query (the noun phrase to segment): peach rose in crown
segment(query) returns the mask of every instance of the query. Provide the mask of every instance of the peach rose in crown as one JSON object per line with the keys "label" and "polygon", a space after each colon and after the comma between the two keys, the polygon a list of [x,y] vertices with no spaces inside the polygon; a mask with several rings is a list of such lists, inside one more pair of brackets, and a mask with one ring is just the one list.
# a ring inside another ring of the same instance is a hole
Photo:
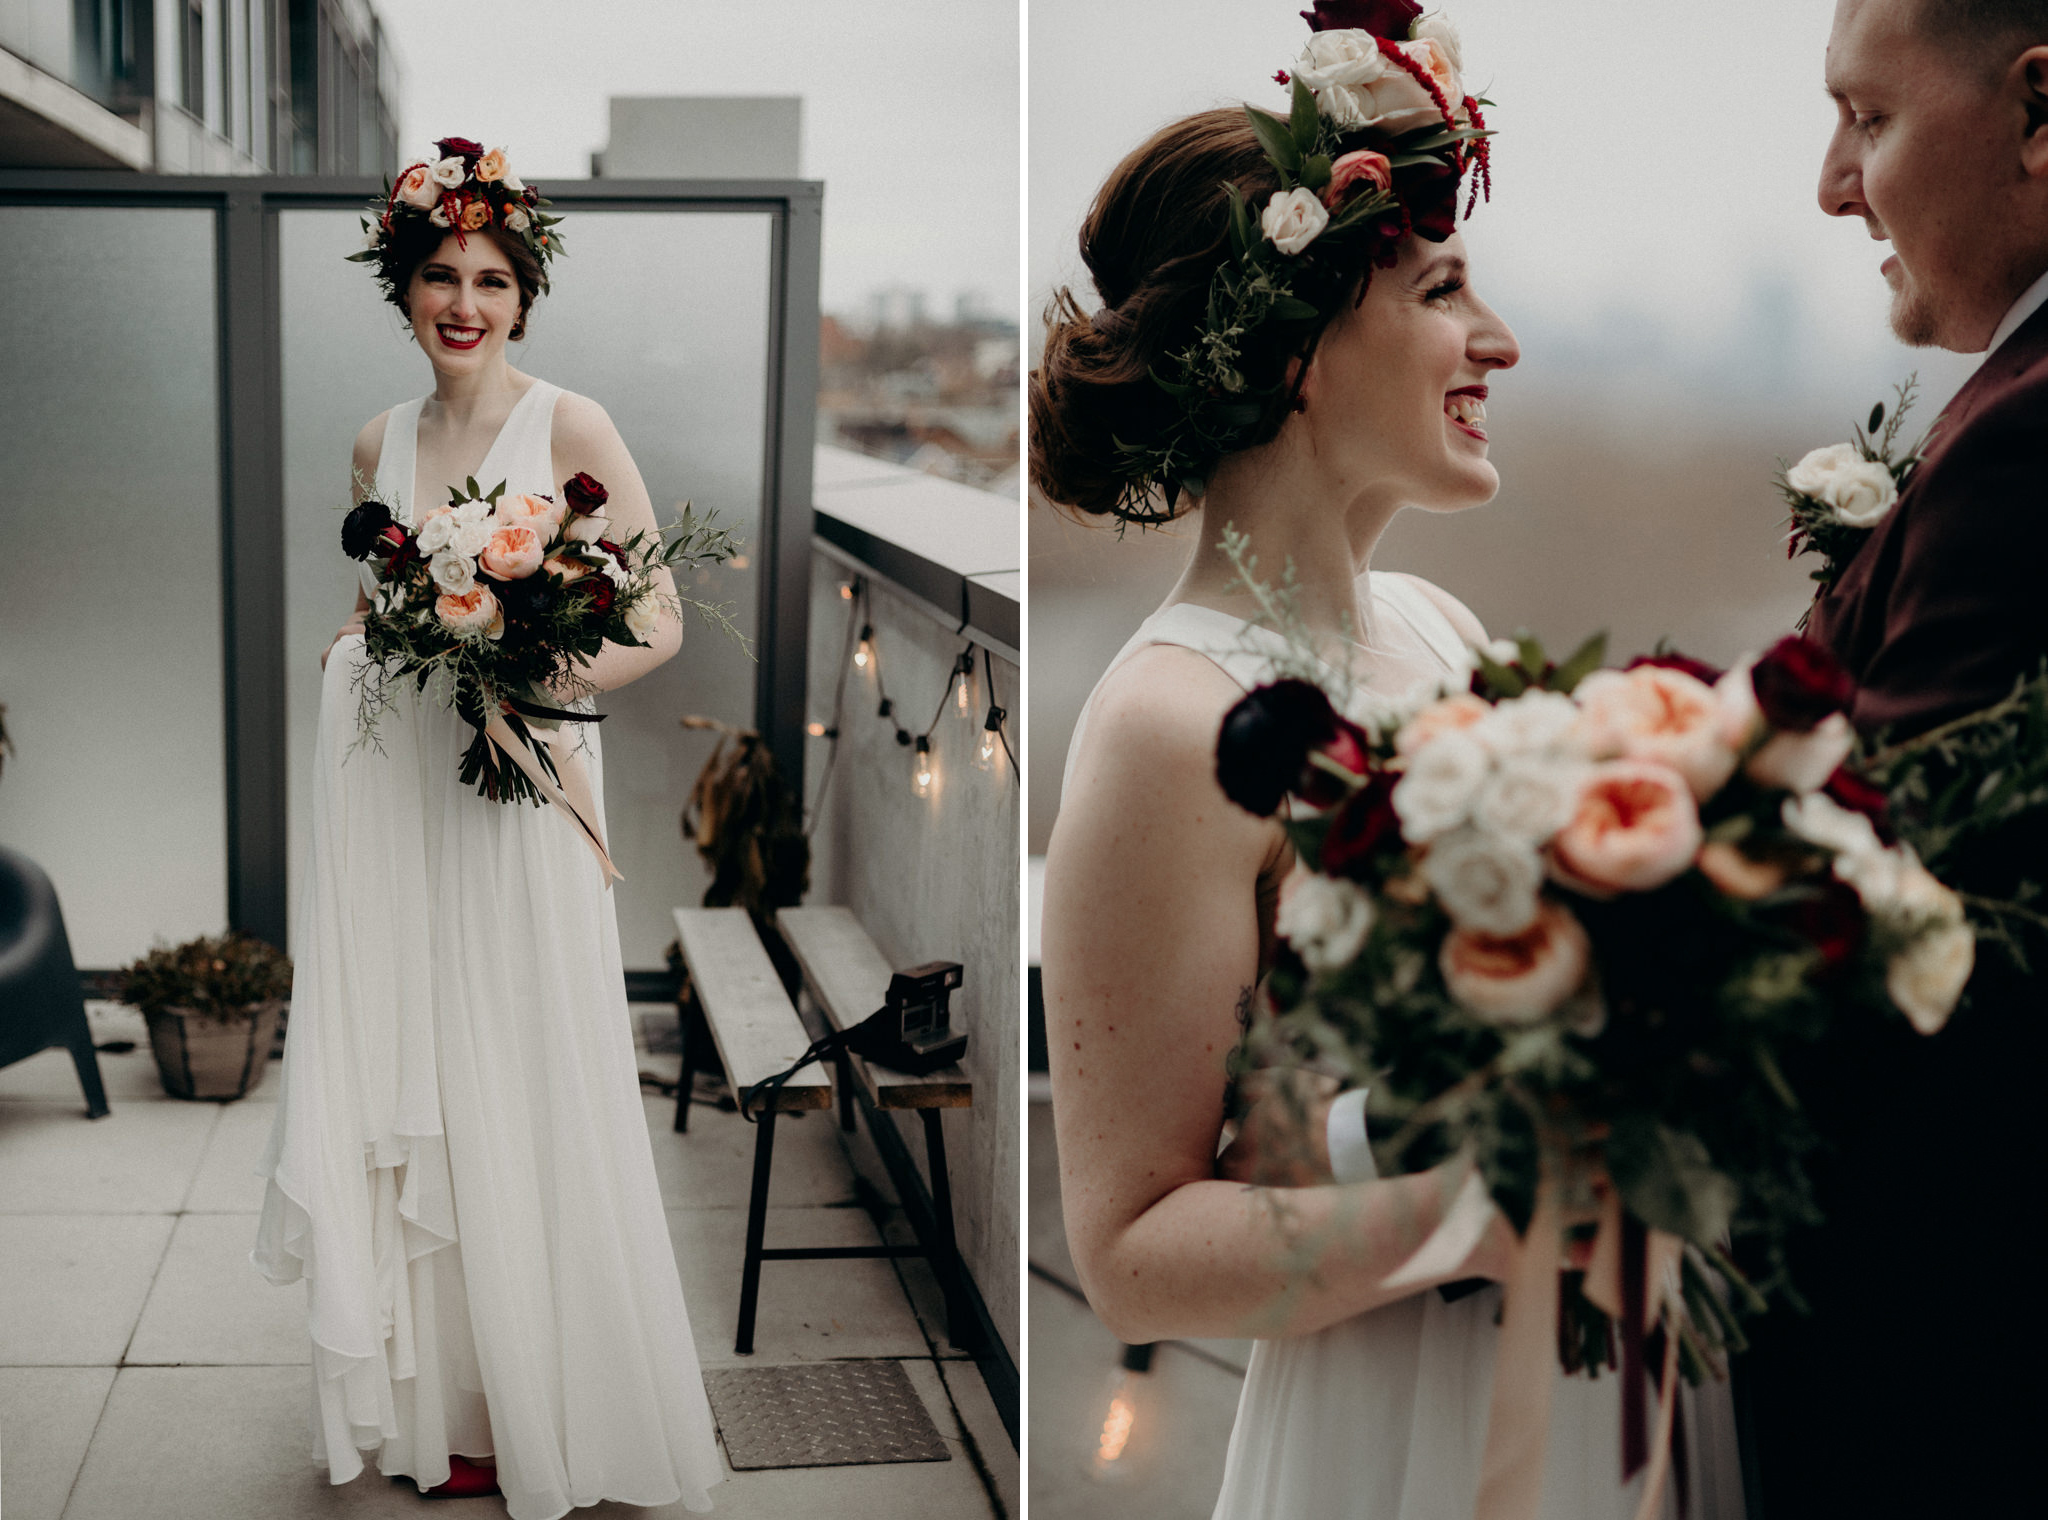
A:
{"label": "peach rose in crown", "polygon": [[1713,689],[1692,675],[1666,667],[1644,665],[1625,672],[1597,671],[1587,677],[1574,694],[1581,707],[1581,730],[1595,756],[1624,758],[1664,764],[1684,776],[1696,799],[1703,801],[1718,792],[1734,772],[1738,756],[1726,741],[1727,724],[1724,710]]}
{"label": "peach rose in crown", "polygon": [[1489,703],[1468,692],[1459,692],[1442,698],[1425,707],[1401,727],[1395,738],[1396,752],[1403,757],[1412,756],[1441,734],[1473,728],[1493,710]]}
{"label": "peach rose in crown", "polygon": [[1358,188],[1363,187],[1378,191],[1391,190],[1392,176],[1389,159],[1383,154],[1367,150],[1358,150],[1341,155],[1332,164],[1330,181],[1320,194],[1325,206],[1334,211]]}
{"label": "peach rose in crown", "polygon": [[495,517],[500,524],[516,524],[531,527],[545,539],[550,537],[563,520],[566,509],[565,504],[537,495],[522,493],[501,498],[495,510]]}
{"label": "peach rose in crown", "polygon": [[1545,899],[1530,927],[1511,937],[1497,937],[1464,929],[1452,930],[1441,947],[1439,965],[1452,998],[1490,1025],[1531,1025],[1552,1013],[1584,985],[1591,961],[1590,940],[1584,928],[1564,906]]}
{"label": "peach rose in crown", "polygon": [[435,613],[444,626],[459,636],[496,639],[502,635],[504,624],[501,608],[488,587],[478,584],[459,594],[444,594],[436,599]]}
{"label": "peach rose in crown", "polygon": [[431,211],[439,202],[441,187],[434,179],[428,164],[418,163],[407,169],[398,179],[394,193],[396,199],[419,209]]}
{"label": "peach rose in crown", "polygon": [[479,563],[484,573],[498,580],[522,579],[531,576],[540,568],[545,557],[545,543],[533,527],[519,524],[498,527],[480,553]]}
{"label": "peach rose in crown", "polygon": [[475,231],[484,227],[490,219],[490,208],[485,200],[479,198],[469,202],[462,213],[461,224],[464,231]]}
{"label": "peach rose in crown", "polygon": [[1550,842],[1554,872],[1568,885],[1604,892],[1646,891],[1667,883],[1692,866],[1703,841],[1703,832],[1690,786],[1675,769],[1652,761],[1620,760],[1592,767],[1573,818]]}
{"label": "peach rose in crown", "polygon": [[490,182],[501,180],[506,176],[508,169],[507,156],[502,148],[494,148],[482,155],[474,170],[475,176],[479,181]]}

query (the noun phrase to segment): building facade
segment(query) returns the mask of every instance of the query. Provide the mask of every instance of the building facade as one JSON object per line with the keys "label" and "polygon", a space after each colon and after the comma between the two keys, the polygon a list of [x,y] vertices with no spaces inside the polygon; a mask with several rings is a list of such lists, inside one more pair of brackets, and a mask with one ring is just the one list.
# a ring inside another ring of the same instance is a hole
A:
{"label": "building facade", "polygon": [[190,174],[396,173],[398,71],[381,23],[367,0],[0,0],[0,167],[107,168]]}

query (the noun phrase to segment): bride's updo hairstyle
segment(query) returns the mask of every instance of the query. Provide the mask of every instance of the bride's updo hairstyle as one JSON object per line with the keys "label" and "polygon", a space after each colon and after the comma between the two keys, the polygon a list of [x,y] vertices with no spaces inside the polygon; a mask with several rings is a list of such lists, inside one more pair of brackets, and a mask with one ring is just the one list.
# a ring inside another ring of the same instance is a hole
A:
{"label": "bride's updo hairstyle", "polygon": [[560,219],[540,209],[552,204],[513,173],[506,152],[460,137],[437,140],[434,157],[411,164],[401,172],[363,218],[365,246],[348,260],[370,264],[386,298],[411,321],[407,292],[416,273],[450,235],[463,244],[471,236],[486,237],[507,257],[520,292],[520,316],[509,336],[520,340],[533,301],[548,290],[550,261],[561,251]]}
{"label": "bride's updo hairstyle", "polygon": [[[1214,273],[1231,256],[1229,183],[1261,202],[1280,185],[1243,110],[1216,109],[1168,125],[1122,160],[1099,191],[1080,232],[1079,251],[1100,299],[1100,309],[1089,316],[1069,288],[1059,290],[1047,312],[1044,358],[1029,379],[1031,481],[1049,499],[1084,514],[1144,524],[1169,521],[1190,504],[1182,500],[1169,507],[1131,502],[1118,442],[1153,438],[1172,423],[1181,408],[1152,378],[1153,365],[1194,338]],[[1245,361],[1264,384],[1277,383],[1293,346]]]}
{"label": "bride's updo hairstyle", "polygon": [[1362,300],[1373,269],[1392,267],[1405,237],[1441,242],[1453,234],[1464,172],[1474,170],[1466,213],[1491,183],[1484,104],[1464,92],[1458,32],[1440,15],[1425,18],[1416,0],[1313,0],[1308,45],[1278,81],[1291,91],[1285,115],[1254,108],[1209,111],[1168,125],[1124,159],[1098,193],[1081,230],[1079,249],[1101,303],[1092,314],[1065,288],[1047,308],[1045,356],[1029,381],[1031,479],[1043,495],[1080,513],[1144,525],[1169,522],[1205,490],[1209,474],[1222,458],[1273,440],[1297,403],[1303,374],[1325,329],[1346,303]]}

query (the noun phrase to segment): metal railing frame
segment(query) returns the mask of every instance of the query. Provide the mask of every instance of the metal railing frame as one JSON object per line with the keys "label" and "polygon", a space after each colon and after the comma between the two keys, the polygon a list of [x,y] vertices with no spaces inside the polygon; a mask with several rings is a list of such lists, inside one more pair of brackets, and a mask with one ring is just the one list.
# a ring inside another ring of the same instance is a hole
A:
{"label": "metal railing frame", "polygon": [[[0,206],[199,208],[215,212],[228,904],[231,925],[283,946],[287,931],[287,792],[281,319],[277,216],[287,210],[361,208],[383,185],[372,177],[286,176],[210,177],[62,170],[0,170]],[[754,720],[799,796],[803,784],[806,639],[808,623],[823,185],[801,180],[601,180],[549,183],[546,194],[561,210],[766,212],[772,219],[765,433],[759,543],[752,546],[762,580]]]}

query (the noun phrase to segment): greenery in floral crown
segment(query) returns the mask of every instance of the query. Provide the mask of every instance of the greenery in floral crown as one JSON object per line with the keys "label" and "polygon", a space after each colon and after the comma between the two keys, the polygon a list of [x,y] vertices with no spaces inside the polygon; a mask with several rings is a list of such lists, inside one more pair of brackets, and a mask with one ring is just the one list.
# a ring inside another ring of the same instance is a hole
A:
{"label": "greenery in floral crown", "polygon": [[1901,454],[1898,449],[1899,433],[1916,397],[1917,376],[1911,376],[1895,389],[1895,403],[1888,409],[1882,401],[1873,408],[1864,427],[1852,429],[1852,441],[1811,451],[1796,465],[1781,464],[1774,480],[1789,509],[1788,559],[1806,553],[1820,555],[1821,565],[1810,574],[1822,592],[1835,584],[1857,551],[1894,506],[1924,454],[1928,436]]}
{"label": "greenery in floral crown", "polygon": [[381,278],[391,279],[390,260],[394,230],[402,219],[423,218],[455,235],[463,247],[468,233],[493,228],[519,238],[541,264],[541,290],[546,291],[552,258],[563,251],[558,218],[540,209],[553,204],[514,175],[503,148],[486,149],[472,140],[448,137],[435,143],[437,159],[410,164],[394,181],[387,181],[381,200],[362,221],[366,246],[348,257],[349,262],[377,262]]}
{"label": "greenery in floral crown", "polygon": [[178,1007],[215,1020],[232,1016],[254,1004],[290,996],[293,964],[284,953],[265,942],[237,931],[223,936],[198,938],[176,947],[158,946],[120,973],[119,1000],[151,1014]]}
{"label": "greenery in floral crown", "polygon": [[[1177,403],[1175,415],[1154,438],[1117,441],[1121,473],[1127,478],[1119,515],[1140,525],[1170,520],[1183,491],[1199,496],[1219,459],[1271,437],[1296,393],[1284,380],[1285,360],[1310,353],[1323,328],[1371,268],[1392,266],[1399,241],[1410,233],[1440,242],[1455,229],[1461,177],[1473,167],[1472,203],[1491,187],[1483,109],[1490,101],[1456,93],[1455,36],[1440,19],[1426,24],[1413,0],[1319,0],[1307,18],[1316,34],[1295,73],[1276,76],[1291,89],[1291,108],[1285,119],[1247,104],[1244,110],[1281,187],[1256,211],[1236,184],[1228,184],[1230,255],[1212,277],[1198,332],[1152,367],[1152,380]],[[1361,92],[1342,81],[1371,70],[1402,88],[1404,107],[1361,122]],[[1385,123],[1421,114],[1433,118],[1411,129],[1389,132]],[[1333,68],[1322,45],[1333,42],[1353,55]],[[1155,490],[1165,494],[1164,510],[1152,504]],[[1420,110],[1405,101],[1427,98]]]}

